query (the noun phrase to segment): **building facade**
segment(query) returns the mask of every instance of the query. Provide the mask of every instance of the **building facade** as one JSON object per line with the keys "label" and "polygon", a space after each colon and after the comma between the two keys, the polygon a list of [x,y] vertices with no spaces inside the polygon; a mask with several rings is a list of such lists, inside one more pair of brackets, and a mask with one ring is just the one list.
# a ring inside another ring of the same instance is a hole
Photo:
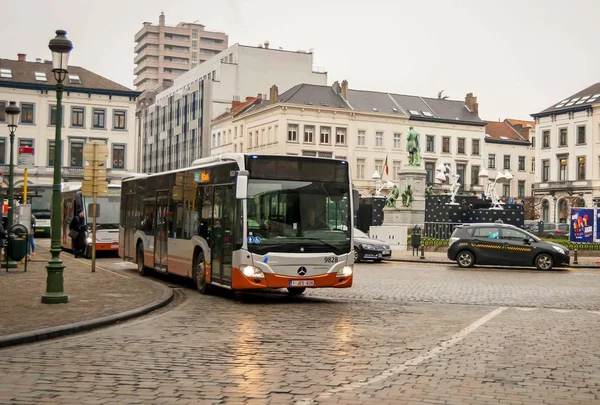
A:
{"label": "building facade", "polygon": [[161,86],[165,80],[171,81],[180,75],[208,60],[228,47],[228,37],[225,33],[206,30],[203,24],[181,22],[174,26],[165,25],[165,14],[161,13],[158,26],[148,22],[144,23],[142,28],[134,36],[135,45],[134,70],[135,77],[134,84],[137,90],[142,91],[151,90]]}
{"label": "building facade", "polygon": [[532,196],[535,179],[535,150],[530,141],[534,141],[535,122],[507,119],[499,122],[487,121],[485,129],[485,138],[487,157],[487,169],[490,181],[494,180],[499,172],[509,171],[513,178],[509,183],[498,184],[498,195],[508,200],[513,197],[518,200]]}
{"label": "building facade", "polygon": [[[238,152],[280,154],[344,158],[351,164],[354,185],[365,197],[373,194],[375,183],[372,176],[376,170],[384,180],[397,181],[400,169],[407,165],[409,154],[406,148],[406,138],[411,127],[419,133],[422,165],[427,172],[427,183],[435,183],[436,168],[441,162],[451,166],[451,171],[460,174],[464,190],[479,193],[484,190],[480,184],[479,171],[484,167],[485,145],[484,123],[478,116],[476,98],[469,94],[465,102],[349,89],[347,81],[332,86],[299,84],[279,95],[278,86],[271,87],[268,99],[261,99],[244,109],[224,114],[214,120],[211,135],[211,154],[216,155],[228,152]],[[385,165],[386,158],[388,163],[387,174]]]}
{"label": "building facade", "polygon": [[582,206],[591,207],[600,206],[600,82],[588,87],[540,112],[532,115],[536,121],[536,140],[535,148],[537,164],[535,194],[540,200],[542,219],[547,222],[564,222],[568,220],[569,209],[574,206]]}
{"label": "building facade", "polygon": [[266,47],[253,47],[236,44],[174,80],[173,85],[156,95],[152,103],[139,110],[141,150],[142,159],[140,168],[142,172],[151,173],[174,169],[189,165],[193,160],[210,154],[210,146],[211,120],[227,111],[231,106],[232,100],[240,101],[242,96],[253,95],[264,97],[273,83],[288,88],[292,86],[299,80],[314,84],[325,85],[327,81],[327,73],[313,70],[313,56],[310,52],[277,50]]}
{"label": "building facade", "polygon": [[[70,66],[68,75],[64,83],[65,89],[63,96],[62,163],[54,162],[56,104],[55,81],[50,61],[27,62],[25,55],[19,54],[18,60],[0,59],[0,128],[4,129],[0,136],[0,166],[4,176],[4,184],[8,183],[9,157],[9,137],[4,110],[9,101],[16,101],[21,110],[18,129],[15,134],[14,153],[16,166],[18,148],[26,146],[35,148],[35,169],[28,169],[28,184],[53,184],[53,166],[61,164],[63,180],[82,181],[85,163],[83,151],[85,143],[91,140],[101,140],[107,144],[109,151],[107,166],[108,178],[118,183],[123,175],[134,170],[134,154],[136,150],[134,128],[135,99],[140,94],[81,67]],[[15,167],[15,186],[23,184],[23,170]]]}

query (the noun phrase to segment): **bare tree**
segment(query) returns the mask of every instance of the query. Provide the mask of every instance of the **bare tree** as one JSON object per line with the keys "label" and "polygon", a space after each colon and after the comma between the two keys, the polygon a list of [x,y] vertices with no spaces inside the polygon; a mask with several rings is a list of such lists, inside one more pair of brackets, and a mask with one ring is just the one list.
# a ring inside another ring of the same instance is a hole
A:
{"label": "bare tree", "polygon": [[540,212],[541,210],[541,198],[533,196],[523,197],[524,211],[524,220],[536,220],[541,218]]}

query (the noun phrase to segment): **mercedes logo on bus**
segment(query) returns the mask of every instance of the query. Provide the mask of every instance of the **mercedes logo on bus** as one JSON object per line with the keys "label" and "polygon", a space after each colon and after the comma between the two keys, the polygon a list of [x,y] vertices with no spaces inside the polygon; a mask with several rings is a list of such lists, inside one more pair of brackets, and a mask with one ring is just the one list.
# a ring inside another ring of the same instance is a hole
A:
{"label": "mercedes logo on bus", "polygon": [[304,276],[307,272],[307,269],[304,267],[300,267],[297,272],[300,276]]}

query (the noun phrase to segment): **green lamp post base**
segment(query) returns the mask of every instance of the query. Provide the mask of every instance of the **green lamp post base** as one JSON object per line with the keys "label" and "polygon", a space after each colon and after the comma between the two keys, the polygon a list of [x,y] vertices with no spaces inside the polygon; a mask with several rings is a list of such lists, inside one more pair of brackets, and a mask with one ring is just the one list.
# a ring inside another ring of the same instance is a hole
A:
{"label": "green lamp post base", "polygon": [[[46,292],[42,295],[41,302],[47,304],[54,304],[67,303],[69,299],[68,295],[64,293],[63,280],[63,272],[64,266],[58,257],[53,257],[46,267],[47,271],[47,280],[46,284],[47,286]],[[58,253],[51,249],[53,255]]]}
{"label": "green lamp post base", "polygon": [[46,292],[41,298],[41,302],[47,304],[55,304],[68,303],[69,299],[68,295],[64,293],[50,293]]}

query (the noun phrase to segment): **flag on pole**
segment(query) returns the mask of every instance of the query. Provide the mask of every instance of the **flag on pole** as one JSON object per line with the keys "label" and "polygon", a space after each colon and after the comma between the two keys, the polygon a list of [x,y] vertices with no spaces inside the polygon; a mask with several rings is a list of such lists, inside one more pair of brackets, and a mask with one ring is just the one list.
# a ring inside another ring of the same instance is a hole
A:
{"label": "flag on pole", "polygon": [[384,164],[385,174],[388,175],[389,175],[388,157],[387,155],[386,155],[385,163]]}

